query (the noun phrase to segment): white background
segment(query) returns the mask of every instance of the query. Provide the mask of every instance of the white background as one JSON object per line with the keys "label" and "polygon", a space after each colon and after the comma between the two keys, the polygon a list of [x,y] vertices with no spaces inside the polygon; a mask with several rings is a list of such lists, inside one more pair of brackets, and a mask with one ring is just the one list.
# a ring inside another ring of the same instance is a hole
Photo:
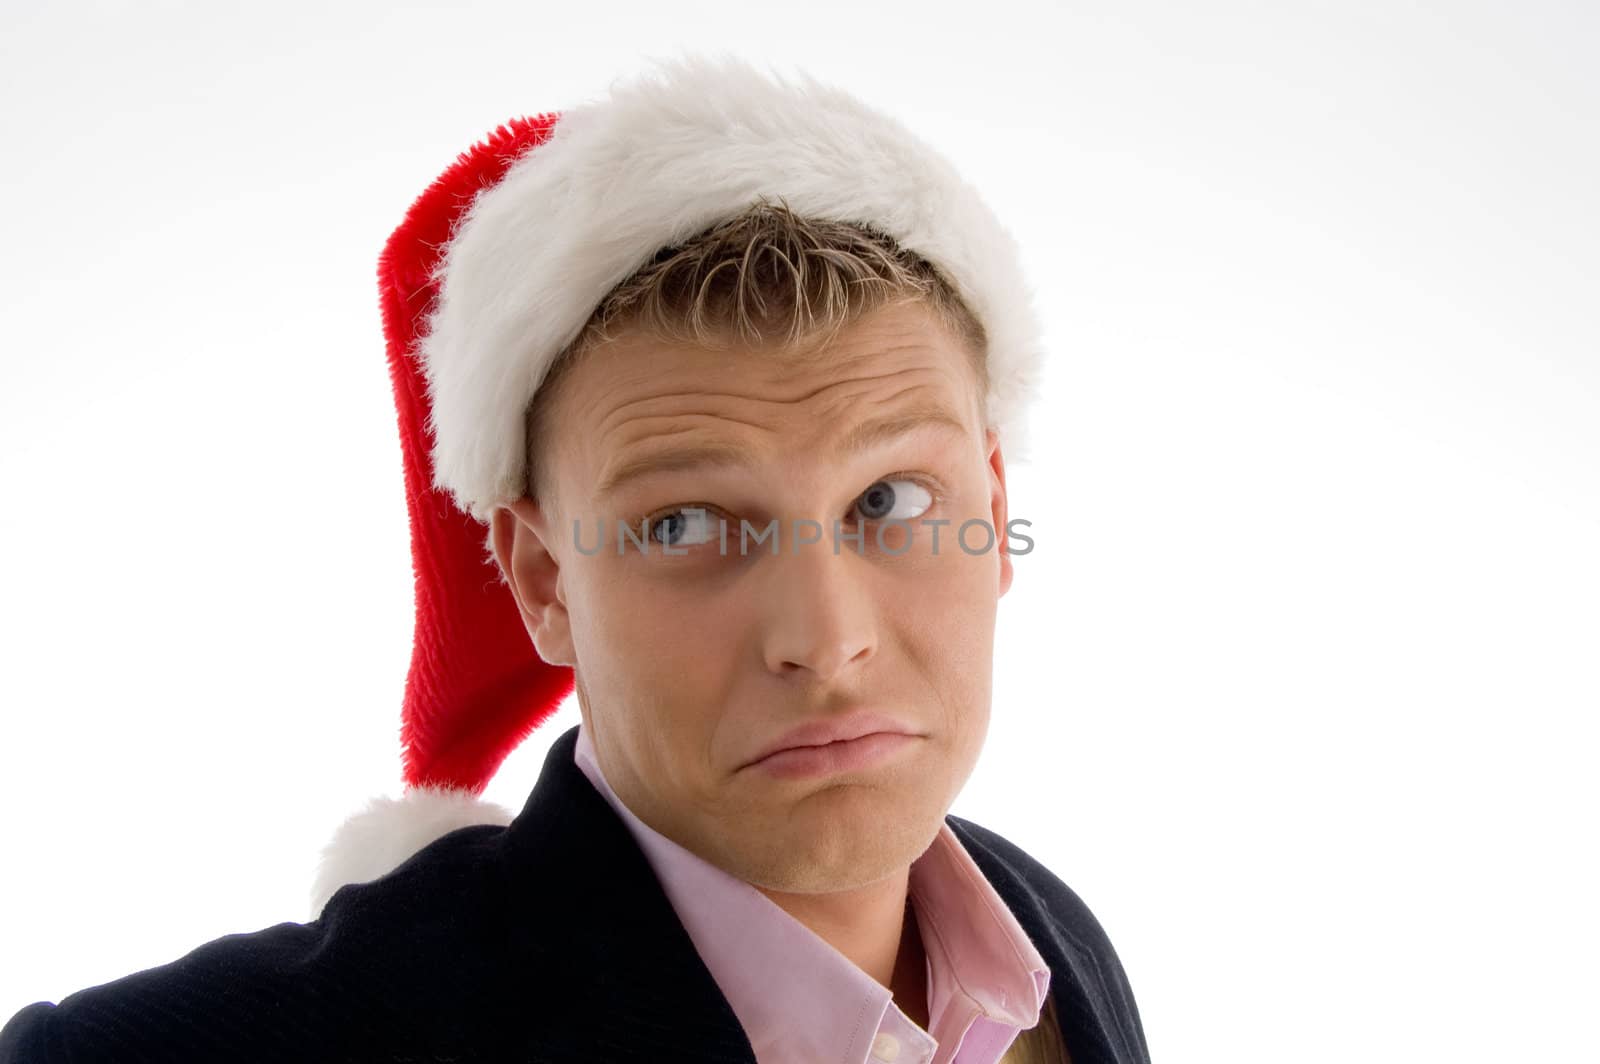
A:
{"label": "white background", "polygon": [[[397,5],[8,4],[0,16],[4,332],[0,339],[0,705],[0,1014],[169,960],[214,936],[302,918],[317,851],[342,817],[398,785],[398,712],[411,641],[411,578],[398,442],[377,311],[376,255],[414,197],[468,145],[514,115],[568,107],[657,54],[722,47],[784,69],[801,65],[897,114],[958,162],[1022,242],[1053,352],[1032,465],[1011,467],[1012,513],[1033,521],[1036,544],[1001,607],[994,720],[982,764],[952,810],[1002,832],[1053,868],[1101,917],[1128,970],[1159,1061],[1596,1060],[1595,712],[1600,701],[1600,331],[1596,308],[1600,18],[1580,3],[877,4]],[[570,704],[506,763],[487,796],[519,809],[552,739],[578,720]]]}

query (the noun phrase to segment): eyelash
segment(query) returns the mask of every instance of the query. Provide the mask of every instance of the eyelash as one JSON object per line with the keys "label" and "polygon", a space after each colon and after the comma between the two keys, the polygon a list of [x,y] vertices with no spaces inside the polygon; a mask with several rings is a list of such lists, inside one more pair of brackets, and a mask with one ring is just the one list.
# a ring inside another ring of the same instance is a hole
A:
{"label": "eyelash", "polygon": [[[876,478],[871,484],[887,481],[902,480],[912,481],[927,491],[930,497],[927,509],[931,510],[945,501],[942,486],[931,476],[913,471],[900,471]],[[672,514],[688,509],[700,508],[711,514],[721,514],[720,508],[704,502],[686,502],[656,510],[633,520],[632,527],[638,527],[645,522],[647,530],[653,530],[659,521]],[[864,488],[852,501],[852,509],[865,492]]]}

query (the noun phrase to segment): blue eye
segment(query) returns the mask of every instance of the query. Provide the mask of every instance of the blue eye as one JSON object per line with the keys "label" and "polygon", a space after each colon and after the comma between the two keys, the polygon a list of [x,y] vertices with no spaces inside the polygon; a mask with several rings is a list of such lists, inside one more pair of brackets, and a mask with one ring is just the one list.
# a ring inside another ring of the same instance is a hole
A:
{"label": "blue eye", "polygon": [[891,520],[910,520],[926,512],[932,502],[932,494],[917,481],[900,478],[894,478],[877,481],[858,497],[857,506],[864,517],[872,521]]}
{"label": "blue eye", "polygon": [[705,509],[697,507],[685,507],[665,512],[651,521],[648,534],[650,540],[674,548],[698,545],[709,541],[712,537],[711,523]]}

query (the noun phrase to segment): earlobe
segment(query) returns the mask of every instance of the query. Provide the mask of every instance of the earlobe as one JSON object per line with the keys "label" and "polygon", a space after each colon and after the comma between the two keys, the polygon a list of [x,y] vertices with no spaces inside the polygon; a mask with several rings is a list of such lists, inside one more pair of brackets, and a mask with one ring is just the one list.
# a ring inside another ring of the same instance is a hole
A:
{"label": "earlobe", "polygon": [[525,627],[541,658],[553,665],[573,665],[575,661],[571,645],[569,618],[564,599],[559,561],[544,540],[546,524],[536,502],[525,497],[495,508],[491,516],[491,534],[494,555],[516,603]]}

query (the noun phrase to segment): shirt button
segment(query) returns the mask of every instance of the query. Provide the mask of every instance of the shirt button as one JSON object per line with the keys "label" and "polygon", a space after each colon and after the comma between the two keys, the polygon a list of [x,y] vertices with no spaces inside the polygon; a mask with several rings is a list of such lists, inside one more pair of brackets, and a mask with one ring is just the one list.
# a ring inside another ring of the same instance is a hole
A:
{"label": "shirt button", "polygon": [[900,1048],[899,1040],[889,1033],[879,1033],[874,1040],[871,1052],[874,1057],[886,1062],[892,1062],[897,1058]]}

